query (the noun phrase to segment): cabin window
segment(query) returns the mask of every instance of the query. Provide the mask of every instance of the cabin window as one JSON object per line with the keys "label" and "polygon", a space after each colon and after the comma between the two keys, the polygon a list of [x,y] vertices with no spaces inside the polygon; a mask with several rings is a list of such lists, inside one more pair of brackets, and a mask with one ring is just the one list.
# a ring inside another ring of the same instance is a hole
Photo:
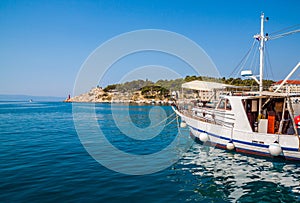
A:
{"label": "cabin window", "polygon": [[226,110],[231,110],[232,108],[230,103],[228,99],[226,99]]}
{"label": "cabin window", "polygon": [[225,109],[225,99],[221,99],[221,100],[218,106],[218,109]]}
{"label": "cabin window", "polygon": [[220,103],[219,101],[218,109],[231,110],[231,108],[232,110],[231,105],[228,99],[221,99]]}

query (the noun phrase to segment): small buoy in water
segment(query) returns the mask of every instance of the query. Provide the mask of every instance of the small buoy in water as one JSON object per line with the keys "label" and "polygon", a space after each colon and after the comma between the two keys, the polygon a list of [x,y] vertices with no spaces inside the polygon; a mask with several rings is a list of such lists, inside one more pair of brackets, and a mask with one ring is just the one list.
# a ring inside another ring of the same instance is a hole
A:
{"label": "small buoy in water", "polygon": [[201,132],[199,137],[200,141],[205,142],[207,142],[209,139],[208,134],[203,132],[202,133]]}
{"label": "small buoy in water", "polygon": [[278,142],[273,142],[275,143],[270,144],[268,149],[269,149],[270,154],[273,156],[277,156],[281,154],[282,150],[282,149]]}
{"label": "small buoy in water", "polygon": [[235,147],[232,141],[229,141],[226,146],[227,149],[229,150],[233,150]]}
{"label": "small buoy in water", "polygon": [[181,122],[180,125],[181,128],[184,128],[188,125],[184,122]]}

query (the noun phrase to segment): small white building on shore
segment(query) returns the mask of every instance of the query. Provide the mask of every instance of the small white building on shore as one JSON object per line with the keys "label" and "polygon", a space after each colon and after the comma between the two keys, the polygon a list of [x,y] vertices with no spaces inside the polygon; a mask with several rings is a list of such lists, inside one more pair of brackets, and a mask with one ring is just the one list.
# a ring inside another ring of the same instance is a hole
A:
{"label": "small white building on shore", "polygon": [[[291,94],[295,94],[296,93],[300,94],[300,80],[287,80],[285,84],[281,87],[279,91]],[[281,80],[277,82],[272,85],[273,90],[277,89],[277,87],[281,84],[283,80]]]}
{"label": "small white building on shore", "polygon": [[[285,84],[281,87],[279,91],[282,92],[287,93],[292,95],[293,94],[300,94],[300,80],[287,80]],[[271,88],[274,90],[277,89],[282,82],[284,80],[281,80],[273,84]],[[300,97],[296,97],[292,98],[293,103],[299,104],[300,102]]]}

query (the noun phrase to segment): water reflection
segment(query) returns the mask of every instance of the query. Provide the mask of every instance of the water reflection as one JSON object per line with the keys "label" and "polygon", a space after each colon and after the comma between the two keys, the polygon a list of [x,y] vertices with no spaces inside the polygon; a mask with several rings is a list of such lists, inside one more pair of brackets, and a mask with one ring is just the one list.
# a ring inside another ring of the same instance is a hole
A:
{"label": "water reflection", "polygon": [[291,163],[277,162],[243,155],[235,153],[230,153],[223,150],[210,148],[211,153],[208,153],[208,148],[195,143],[191,150],[185,154],[184,158],[178,164],[182,165],[182,170],[188,170],[192,175],[197,177],[198,183],[193,185],[195,193],[198,193],[200,199],[208,199],[217,197],[225,201],[251,202],[252,201],[280,201],[289,202],[300,201],[300,165]]}

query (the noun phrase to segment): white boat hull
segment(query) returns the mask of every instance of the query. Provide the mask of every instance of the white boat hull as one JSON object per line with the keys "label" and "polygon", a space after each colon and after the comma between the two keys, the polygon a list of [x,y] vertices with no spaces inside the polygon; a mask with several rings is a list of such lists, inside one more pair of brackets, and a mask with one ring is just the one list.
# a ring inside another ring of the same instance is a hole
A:
{"label": "white boat hull", "polygon": [[[227,149],[227,143],[232,142],[234,146],[233,150],[237,152],[261,156],[266,157],[278,158],[286,160],[296,161],[300,161],[299,140],[297,136],[293,135],[265,134],[267,133],[248,132],[239,130],[233,128],[199,120],[190,116],[187,116],[174,109],[174,110],[188,126],[191,132],[191,136],[197,141],[203,143],[200,138],[201,133],[207,134],[209,140],[205,144],[218,148]],[[269,150],[269,146],[278,140],[278,142],[282,149],[282,152],[277,156],[273,156]]]}

